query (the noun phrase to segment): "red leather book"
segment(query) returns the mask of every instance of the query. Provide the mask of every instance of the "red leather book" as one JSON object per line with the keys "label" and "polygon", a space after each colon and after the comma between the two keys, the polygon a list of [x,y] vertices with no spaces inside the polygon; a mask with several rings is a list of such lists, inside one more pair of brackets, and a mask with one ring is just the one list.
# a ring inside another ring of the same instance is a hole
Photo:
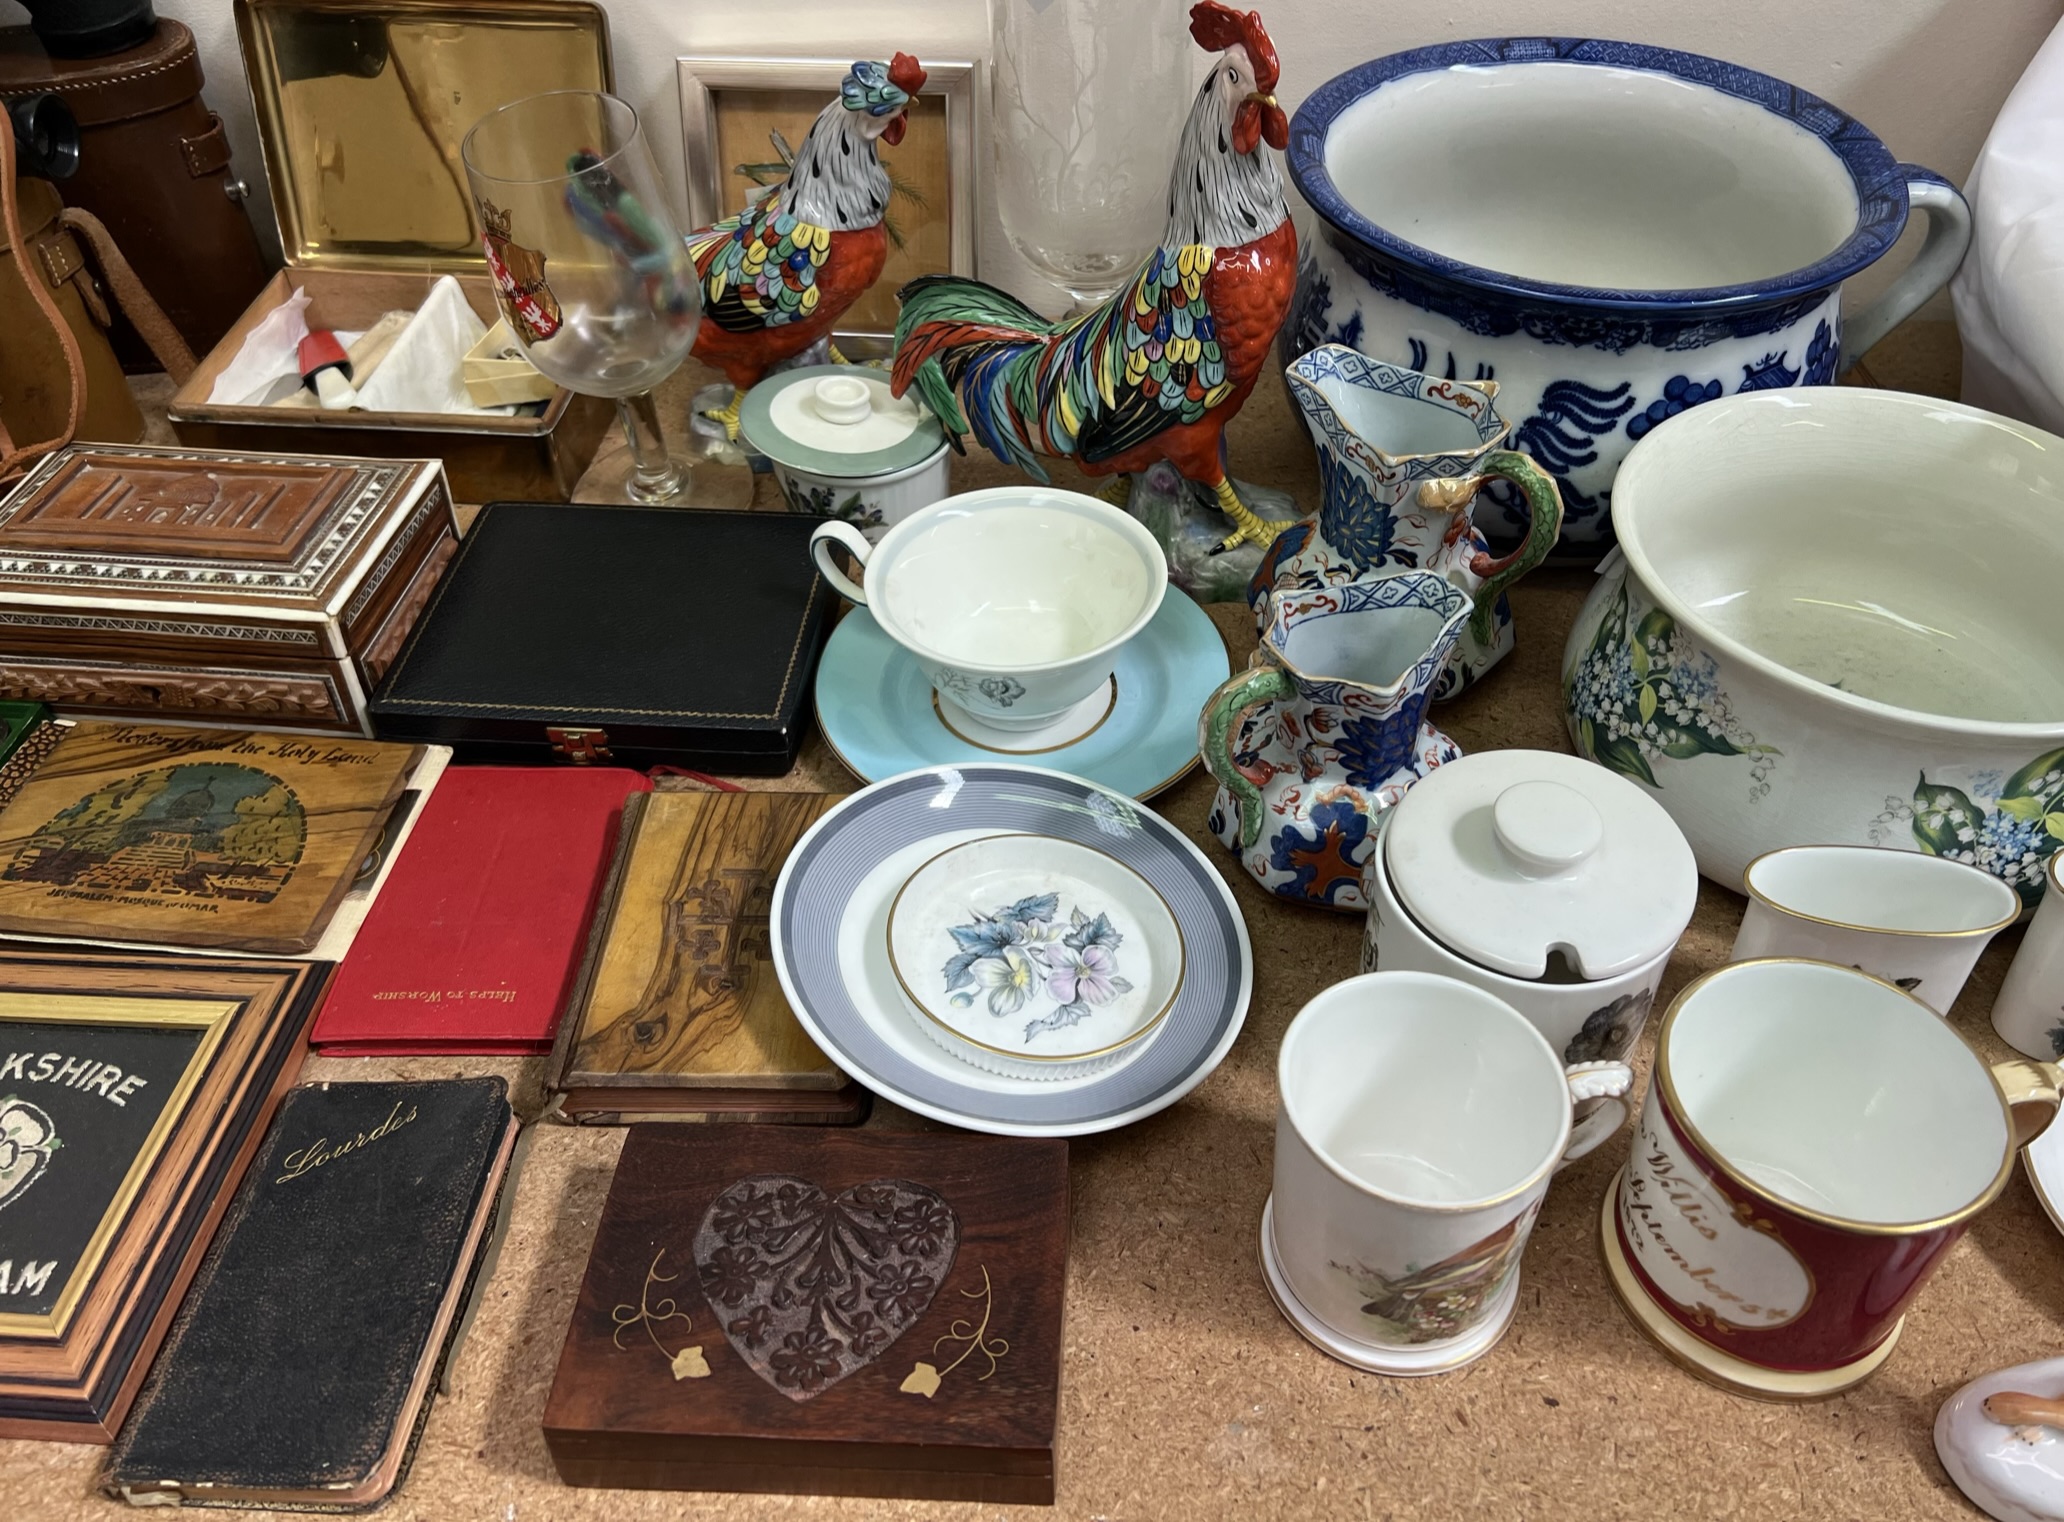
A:
{"label": "red leather book", "polygon": [[643,774],[620,768],[454,767],[444,773],[338,972],[311,1035],[313,1046],[329,1055],[525,1054],[547,1052],[581,958],[591,916],[626,797],[651,787]]}

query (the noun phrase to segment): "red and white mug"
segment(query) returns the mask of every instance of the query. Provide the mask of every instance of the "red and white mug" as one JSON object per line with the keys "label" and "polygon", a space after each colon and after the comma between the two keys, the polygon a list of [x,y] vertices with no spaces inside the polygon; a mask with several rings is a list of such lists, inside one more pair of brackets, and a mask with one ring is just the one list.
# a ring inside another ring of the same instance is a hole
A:
{"label": "red and white mug", "polygon": [[1802,959],[1760,959],[1725,966],[1686,987],[1658,1029],[1655,1065],[1628,1163],[1608,1194],[1601,1226],[1608,1269],[1628,1312],[1675,1359],[1716,1384],[1779,1400],[1829,1395],[1862,1381],[1889,1357],[1910,1302],[1977,1214],[2001,1192],[2020,1146],[2039,1132],[2057,1109],[2064,1068],[2022,1060],[1989,1068],[1945,1022],[1906,992],[1852,968]]}

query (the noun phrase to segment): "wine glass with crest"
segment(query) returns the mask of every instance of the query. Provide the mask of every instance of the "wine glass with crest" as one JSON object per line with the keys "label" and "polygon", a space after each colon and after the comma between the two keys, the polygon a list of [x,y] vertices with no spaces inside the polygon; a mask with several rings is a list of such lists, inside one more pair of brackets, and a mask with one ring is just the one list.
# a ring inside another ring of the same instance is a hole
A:
{"label": "wine glass with crest", "polygon": [[585,90],[562,90],[526,97],[489,113],[472,127],[461,144],[500,309],[528,360],[546,377],[571,391],[615,400],[633,460],[623,491],[641,504],[695,502],[694,469],[667,450],[652,392],[689,357],[702,316],[697,274],[632,107],[612,95]]}

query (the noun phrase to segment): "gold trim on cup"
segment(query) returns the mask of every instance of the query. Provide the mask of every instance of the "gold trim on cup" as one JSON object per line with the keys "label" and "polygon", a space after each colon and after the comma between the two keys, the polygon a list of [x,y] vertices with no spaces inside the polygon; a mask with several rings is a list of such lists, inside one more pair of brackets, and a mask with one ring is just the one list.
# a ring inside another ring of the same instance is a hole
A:
{"label": "gold trim on cup", "polygon": [[[1032,1064],[1077,1064],[1119,1052],[1140,1042],[1164,1022],[1181,993],[1187,974],[1187,946],[1180,922],[1164,895],[1140,873],[1111,854],[1087,843],[1029,832],[1000,832],[963,841],[942,850],[916,867],[898,889],[889,909],[884,934],[891,971],[912,1008],[956,1040],[994,1055]],[[893,931],[897,909],[912,880],[944,857],[968,847],[1004,839],[1051,840],[1105,857],[1117,868],[1138,880],[1164,908],[1177,939],[1178,963],[1173,990],[1160,1009],[1128,1037],[1091,1051],[1056,1056],[994,1046],[968,1035],[933,1013],[904,977],[895,953]]]}
{"label": "gold trim on cup", "polygon": [[1903,1315],[1878,1345],[1860,1359],[1828,1370],[1815,1371],[1772,1369],[1726,1352],[1684,1327],[1659,1304],[1636,1273],[1619,1240],[1618,1208],[1626,1174],[1624,1165],[1614,1175],[1602,1202],[1598,1241],[1608,1280],[1628,1317],[1666,1359],[1709,1384],[1733,1393],[1782,1404],[1826,1399],[1861,1384],[1888,1359],[1904,1328]]}
{"label": "gold trim on cup", "polygon": [[[1829,1228],[1860,1235],[1902,1237],[1938,1231],[1969,1220],[1993,1202],[2005,1186],[2018,1156],[2017,1129],[2006,1094],[1982,1057],[1931,1008],[1897,985],[1855,968],[1806,957],[1782,956],[1749,959],[1721,966],[1689,982],[1672,1001],[1657,1028],[1653,1078],[1668,1102],[1668,1120],[1689,1138],[1711,1166],[1742,1190],[1793,1216]],[[1815,1209],[1770,1190],[1737,1169],[1694,1123],[1674,1085],[1669,1065],[1669,1040],[1675,1021],[1690,999],[1706,984],[1737,969],[1778,964],[1798,964],[1822,968],[1873,982],[1912,1004],[1962,1044],[1986,1074],[1999,1105],[2005,1136],[2003,1161],[1991,1182],[1978,1197],[1948,1214],[1929,1220],[1890,1223],[1858,1221]]]}
{"label": "gold trim on cup", "polygon": [[[1948,939],[1994,935],[2015,923],[2022,912],[2018,894],[1999,878],[1971,864],[1926,853],[1896,851],[1890,847],[1833,843],[1816,845],[1793,845],[1771,849],[1754,858],[1743,870],[1743,891],[1749,898],[1791,918],[1836,929],[1880,935],[1937,939]],[[1960,930],[1918,930],[1860,924],[1807,913],[1778,902],[1753,884],[1754,870],[1763,862],[1784,854],[1828,850],[1873,852],[1891,851],[1899,855],[1912,855],[1978,874],[2014,895],[2016,902],[2006,917],[1990,925]]]}
{"label": "gold trim on cup", "polygon": [[1103,713],[1086,729],[1072,737],[1052,745],[1020,749],[1012,749],[986,744],[960,732],[944,714],[942,702],[937,687],[931,687],[931,706],[940,724],[956,739],[989,753],[1010,756],[1023,756],[1048,754],[1082,742],[1102,728],[1116,710],[1118,694],[1117,675],[1115,671],[1106,679],[1108,700]]}

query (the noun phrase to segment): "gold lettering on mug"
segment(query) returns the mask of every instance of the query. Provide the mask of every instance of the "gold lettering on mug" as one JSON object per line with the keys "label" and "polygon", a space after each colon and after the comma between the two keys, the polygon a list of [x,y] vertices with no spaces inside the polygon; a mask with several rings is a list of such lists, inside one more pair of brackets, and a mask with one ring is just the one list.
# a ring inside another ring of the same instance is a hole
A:
{"label": "gold lettering on mug", "polygon": [[1702,1326],[1710,1325],[1720,1332],[1783,1326],[1802,1314],[1814,1293],[1811,1274],[1767,1223],[1732,1208],[1646,1111],[1622,1184],[1618,1206],[1625,1239],[1651,1283]]}

